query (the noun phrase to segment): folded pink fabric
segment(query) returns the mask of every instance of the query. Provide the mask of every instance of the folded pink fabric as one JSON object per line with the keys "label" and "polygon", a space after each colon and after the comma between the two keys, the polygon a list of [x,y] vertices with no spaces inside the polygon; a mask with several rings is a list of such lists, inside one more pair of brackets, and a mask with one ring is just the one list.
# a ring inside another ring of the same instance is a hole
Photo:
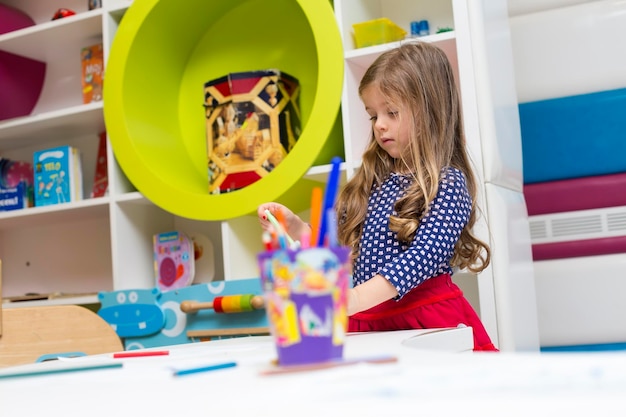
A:
{"label": "folded pink fabric", "polygon": [[626,253],[626,236],[615,236],[617,237],[602,238],[537,244],[532,244],[532,253],[534,261],[588,256],[592,256],[622,253]]}
{"label": "folded pink fabric", "polygon": [[527,206],[529,216],[535,215],[591,209],[621,206],[626,205],[626,172],[623,173],[586,177],[529,184],[524,185],[523,191]]}

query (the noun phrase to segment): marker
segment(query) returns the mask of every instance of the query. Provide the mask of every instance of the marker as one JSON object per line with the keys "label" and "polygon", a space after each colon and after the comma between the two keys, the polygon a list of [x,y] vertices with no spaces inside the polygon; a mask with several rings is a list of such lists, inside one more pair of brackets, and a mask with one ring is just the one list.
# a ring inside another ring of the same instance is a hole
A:
{"label": "marker", "polygon": [[237,366],[237,362],[228,362],[224,363],[217,364],[201,367],[189,368],[185,369],[177,370],[173,372],[173,376],[181,376],[193,374],[198,373],[208,372],[217,370],[229,368]]}
{"label": "marker", "polygon": [[311,235],[311,230],[307,227],[303,233],[302,234],[300,240],[300,248],[304,249],[308,249],[310,247]]}
{"label": "marker", "polygon": [[311,233],[309,245],[313,247],[317,245],[318,241],[318,237],[320,229],[322,208],[323,192],[322,187],[314,187],[312,191],[311,198]]}
{"label": "marker", "polygon": [[283,226],[279,222],[276,218],[270,211],[266,209],[265,212],[266,215],[271,224],[273,225],[276,230],[280,244],[281,248],[286,249],[288,244],[291,249],[297,248],[297,243],[290,237]]}
{"label": "marker", "polygon": [[334,247],[338,246],[337,226],[336,213],[333,208],[327,210],[326,214],[327,220],[327,239],[326,239],[328,247]]}
{"label": "marker", "polygon": [[131,351],[115,353],[113,354],[113,358],[124,358],[143,357],[158,356],[162,356],[169,355],[169,351],[165,350],[160,351]]}
{"label": "marker", "polygon": [[318,235],[318,239],[317,246],[323,247],[327,233],[327,229],[328,227],[326,214],[328,210],[334,208],[337,192],[339,187],[340,171],[340,165],[342,161],[340,157],[335,157],[331,160],[332,165],[324,195],[324,200],[322,208],[320,221],[321,221],[319,234]]}
{"label": "marker", "polygon": [[270,251],[273,249],[272,244],[272,240],[271,233],[267,231],[264,231],[262,235],[262,240],[266,251]]}

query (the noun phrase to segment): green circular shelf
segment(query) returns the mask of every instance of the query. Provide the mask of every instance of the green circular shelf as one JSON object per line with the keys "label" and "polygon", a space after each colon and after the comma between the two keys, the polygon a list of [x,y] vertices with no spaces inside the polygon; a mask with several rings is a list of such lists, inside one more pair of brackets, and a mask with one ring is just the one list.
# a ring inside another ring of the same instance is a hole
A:
{"label": "green circular shelf", "polygon": [[[310,167],[320,160],[329,161],[336,153],[338,141],[330,136],[337,126],[343,83],[343,53],[340,35],[330,1],[324,0],[247,0],[217,1],[195,0],[138,0],[130,6],[118,28],[107,63],[104,91],[104,114],[107,130],[116,159],[127,177],[142,194],[156,205],[178,216],[199,220],[223,220],[253,213],[262,202],[278,200],[298,183]],[[301,88],[300,101],[302,132],[296,145],[272,172],[254,183],[236,191],[215,195],[209,194],[203,87],[207,81],[230,73],[275,68],[297,77]],[[298,199],[308,203],[309,196],[301,194]]]}

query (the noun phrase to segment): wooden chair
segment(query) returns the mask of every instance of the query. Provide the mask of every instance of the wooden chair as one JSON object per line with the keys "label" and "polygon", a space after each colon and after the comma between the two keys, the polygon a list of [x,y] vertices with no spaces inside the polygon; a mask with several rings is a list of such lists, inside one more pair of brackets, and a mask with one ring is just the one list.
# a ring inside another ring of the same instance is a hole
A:
{"label": "wooden chair", "polygon": [[33,363],[45,355],[55,357],[67,354],[99,354],[125,350],[122,342],[110,325],[95,313],[84,307],[72,305],[25,307],[2,308],[2,275],[0,262],[0,367]]}
{"label": "wooden chair", "polygon": [[6,308],[1,312],[2,325],[0,339],[0,367],[33,363],[45,355],[58,356],[77,353],[89,355],[115,352],[124,350],[122,342],[110,325],[92,311],[84,307],[73,305],[63,305],[61,306],[45,306]]}

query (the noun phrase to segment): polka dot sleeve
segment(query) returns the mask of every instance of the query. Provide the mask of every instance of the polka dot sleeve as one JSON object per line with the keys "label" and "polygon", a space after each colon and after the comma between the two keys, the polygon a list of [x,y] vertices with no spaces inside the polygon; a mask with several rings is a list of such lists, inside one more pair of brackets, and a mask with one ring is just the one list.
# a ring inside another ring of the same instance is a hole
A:
{"label": "polka dot sleeve", "polygon": [[428,214],[422,220],[411,245],[407,246],[398,241],[396,234],[389,230],[388,225],[389,215],[394,214],[393,207],[394,203],[404,192],[413,179],[393,174],[370,196],[367,216],[365,220],[359,255],[355,263],[354,274],[354,284],[358,285],[377,274],[384,276],[398,291],[398,299],[429,278],[452,271],[449,263],[454,251],[454,246],[468,220],[471,210],[471,201],[463,174],[457,169],[449,168],[440,183],[438,193]]}

